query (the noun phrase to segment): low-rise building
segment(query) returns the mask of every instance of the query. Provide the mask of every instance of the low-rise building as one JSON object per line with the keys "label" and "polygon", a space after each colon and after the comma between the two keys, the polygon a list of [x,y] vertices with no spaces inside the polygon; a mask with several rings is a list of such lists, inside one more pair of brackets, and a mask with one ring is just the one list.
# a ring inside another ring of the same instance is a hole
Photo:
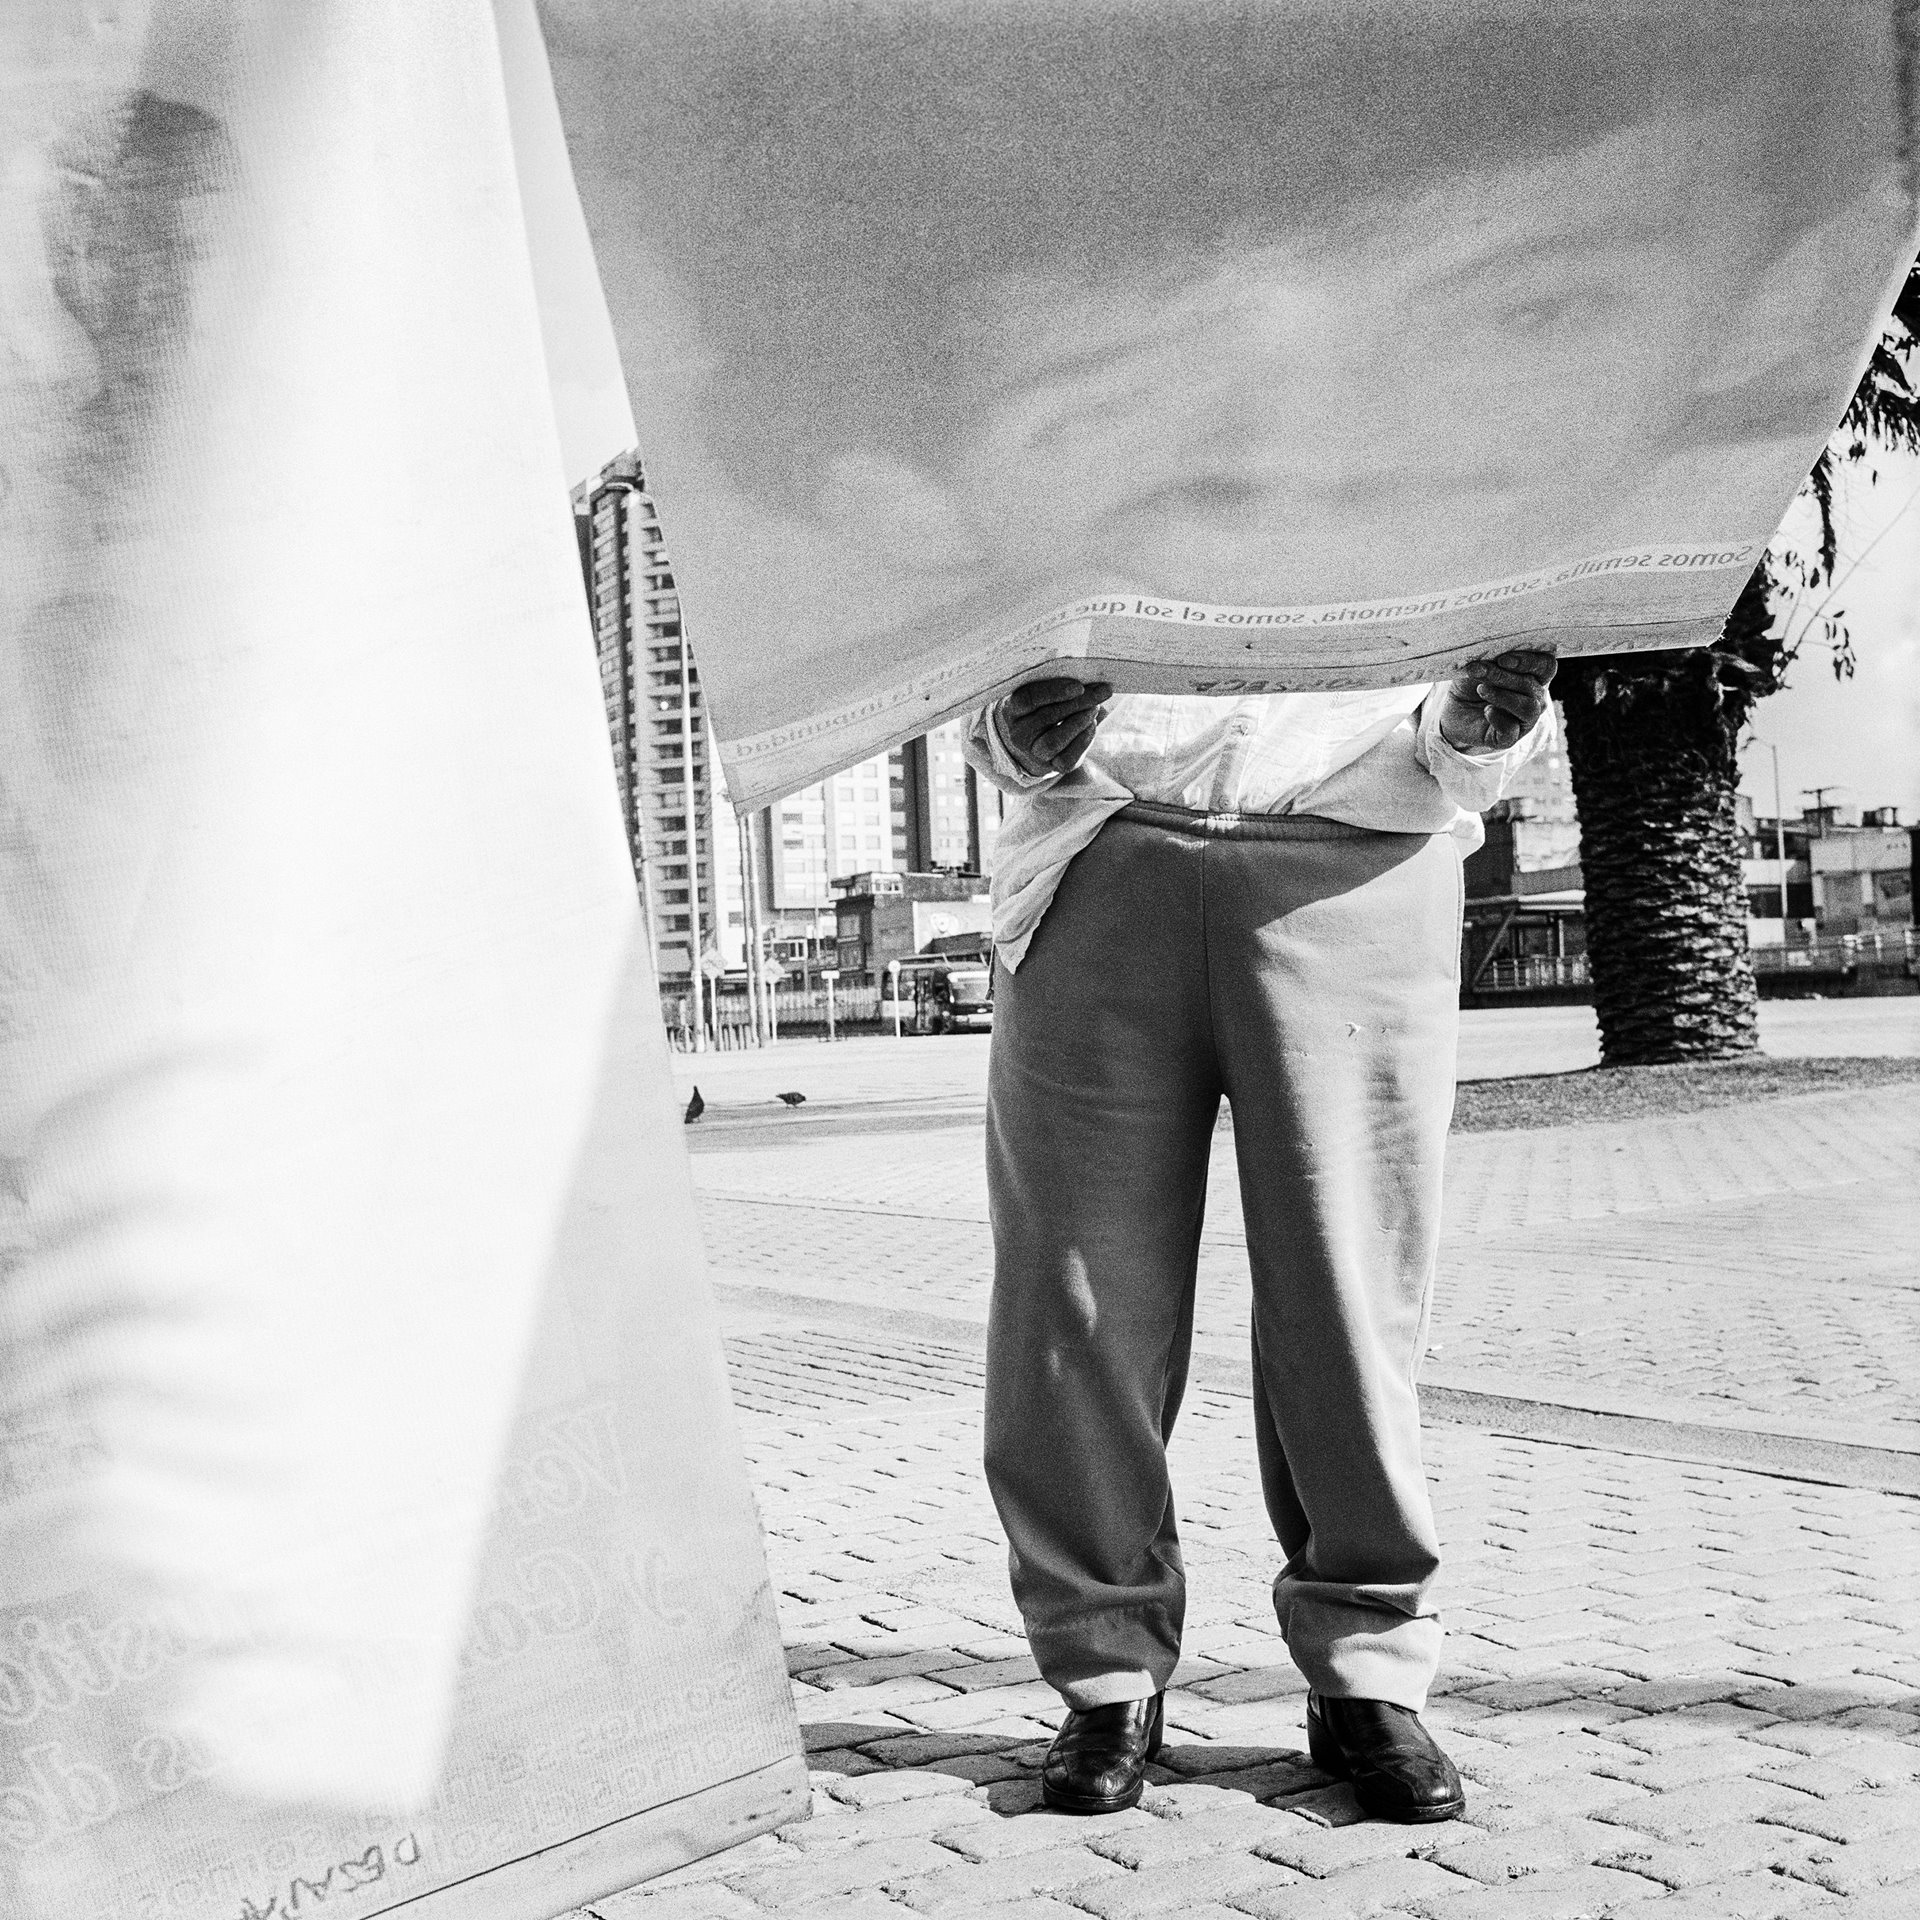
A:
{"label": "low-rise building", "polygon": [[1783,821],[1757,815],[1742,796],[1741,825],[1746,842],[1743,866],[1748,896],[1750,943],[1759,947],[1898,931],[1913,925],[1913,830],[1900,824],[1896,807],[1885,807],[1854,816],[1849,809],[1829,805]]}
{"label": "low-rise building", "polygon": [[1894,807],[1871,810],[1857,817],[1834,805],[1782,820],[1756,816],[1743,799],[1741,825],[1747,836],[1744,865],[1749,905],[1749,939],[1762,994],[1874,994],[1913,991],[1916,965],[1912,910],[1916,833],[1900,824]]}
{"label": "low-rise building", "polygon": [[1809,843],[1815,919],[1820,933],[1830,935],[1865,935],[1898,930],[1913,925],[1912,845],[1909,830],[1899,824],[1897,809],[1890,807],[1865,812],[1856,823],[1825,819],[1839,810],[1824,808]]}
{"label": "low-rise building", "polygon": [[1587,990],[1583,876],[1578,861],[1552,866],[1523,864],[1531,851],[1526,818],[1515,816],[1504,801],[1485,815],[1486,842],[1466,860],[1461,981],[1463,1004],[1480,1004],[1486,997],[1519,994],[1558,999],[1584,999]]}
{"label": "low-rise building", "polygon": [[1579,823],[1564,752],[1557,746],[1527,762],[1509,795],[1484,813],[1485,843],[1466,859],[1461,983],[1464,1003],[1523,993],[1538,998],[1582,998],[1588,993]]}
{"label": "low-rise building", "polygon": [[935,941],[952,941],[961,935],[991,935],[991,910],[987,880],[976,872],[946,871],[933,873],[863,872],[833,882],[837,894],[838,962],[842,979],[851,984],[880,985],[889,963],[931,950]]}

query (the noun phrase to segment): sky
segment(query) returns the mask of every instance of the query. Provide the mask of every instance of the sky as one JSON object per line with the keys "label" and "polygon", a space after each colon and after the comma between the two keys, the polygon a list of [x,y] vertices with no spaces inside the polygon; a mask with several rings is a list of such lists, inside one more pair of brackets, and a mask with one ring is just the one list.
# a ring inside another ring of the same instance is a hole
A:
{"label": "sky", "polygon": [[1902,823],[1920,821],[1920,457],[1881,455],[1873,484],[1857,471],[1844,477],[1840,501],[1843,540],[1835,605],[1844,611],[1858,663],[1853,679],[1835,681],[1826,649],[1809,641],[1783,691],[1760,704],[1742,758],[1741,787],[1767,816],[1774,812],[1774,761],[1764,742],[1778,747],[1782,804],[1789,818],[1810,802],[1802,789],[1829,786],[1831,802],[1854,809],[1898,805]]}

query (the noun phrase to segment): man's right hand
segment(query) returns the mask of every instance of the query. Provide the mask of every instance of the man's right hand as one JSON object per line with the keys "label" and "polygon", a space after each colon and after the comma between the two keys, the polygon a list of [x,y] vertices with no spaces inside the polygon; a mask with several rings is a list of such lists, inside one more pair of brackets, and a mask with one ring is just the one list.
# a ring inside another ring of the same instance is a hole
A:
{"label": "man's right hand", "polygon": [[1017,765],[1035,777],[1068,773],[1077,765],[1091,744],[1113,688],[1105,683],[1085,683],[1073,678],[1051,678],[1026,683],[997,703],[994,720]]}

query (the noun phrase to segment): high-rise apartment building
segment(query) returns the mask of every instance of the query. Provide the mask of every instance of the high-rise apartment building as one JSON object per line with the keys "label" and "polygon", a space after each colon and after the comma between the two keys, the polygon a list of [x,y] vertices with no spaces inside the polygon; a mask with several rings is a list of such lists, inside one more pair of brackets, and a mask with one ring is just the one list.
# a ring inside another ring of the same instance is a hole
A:
{"label": "high-rise apartment building", "polygon": [[765,865],[769,907],[782,912],[824,909],[831,904],[830,880],[856,870],[900,871],[906,867],[907,844],[898,750],[860,762],[827,780],[790,795],[766,810],[768,855]]}
{"label": "high-rise apartment building", "polygon": [[960,753],[964,722],[952,722],[785,798],[749,818],[747,839],[755,915],[749,915],[742,835],[712,748],[698,671],[685,633],[665,538],[638,456],[628,453],[574,491],[576,522],[624,818],[663,983],[684,979],[698,952],[716,953],[729,969],[744,965],[748,920],[757,917],[773,954],[792,960],[831,950],[836,937],[834,881],[858,872],[930,871],[947,867],[989,873],[1001,813],[999,792],[975,778]]}
{"label": "high-rise apartment building", "polygon": [[900,751],[904,775],[907,866],[910,871],[929,872],[951,868],[981,873],[991,872],[991,857],[1000,819],[999,791],[978,778],[961,751],[967,723],[952,720],[905,744]]}
{"label": "high-rise apartment building", "polygon": [[637,455],[623,455],[574,492],[576,520],[622,809],[662,983],[685,979],[701,951],[717,951],[726,966],[742,964],[746,915],[738,826],[714,764],[698,672],[688,649],[664,535]]}
{"label": "high-rise apartment building", "polygon": [[1560,733],[1550,751],[1535,754],[1514,777],[1505,796],[1488,815],[1489,823],[1502,819],[1513,824],[1515,865],[1527,870],[1570,869],[1579,864],[1580,831],[1562,720]]}

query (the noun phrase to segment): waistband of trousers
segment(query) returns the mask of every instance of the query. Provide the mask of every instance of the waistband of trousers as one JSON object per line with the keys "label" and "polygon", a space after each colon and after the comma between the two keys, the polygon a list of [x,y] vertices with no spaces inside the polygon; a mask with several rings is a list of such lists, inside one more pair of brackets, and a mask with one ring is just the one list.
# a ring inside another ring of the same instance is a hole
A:
{"label": "waistband of trousers", "polygon": [[1302,840],[1323,841],[1376,838],[1378,830],[1307,814],[1271,814],[1197,810],[1168,804],[1135,800],[1129,803],[1114,817],[1193,837],[1253,840]]}

